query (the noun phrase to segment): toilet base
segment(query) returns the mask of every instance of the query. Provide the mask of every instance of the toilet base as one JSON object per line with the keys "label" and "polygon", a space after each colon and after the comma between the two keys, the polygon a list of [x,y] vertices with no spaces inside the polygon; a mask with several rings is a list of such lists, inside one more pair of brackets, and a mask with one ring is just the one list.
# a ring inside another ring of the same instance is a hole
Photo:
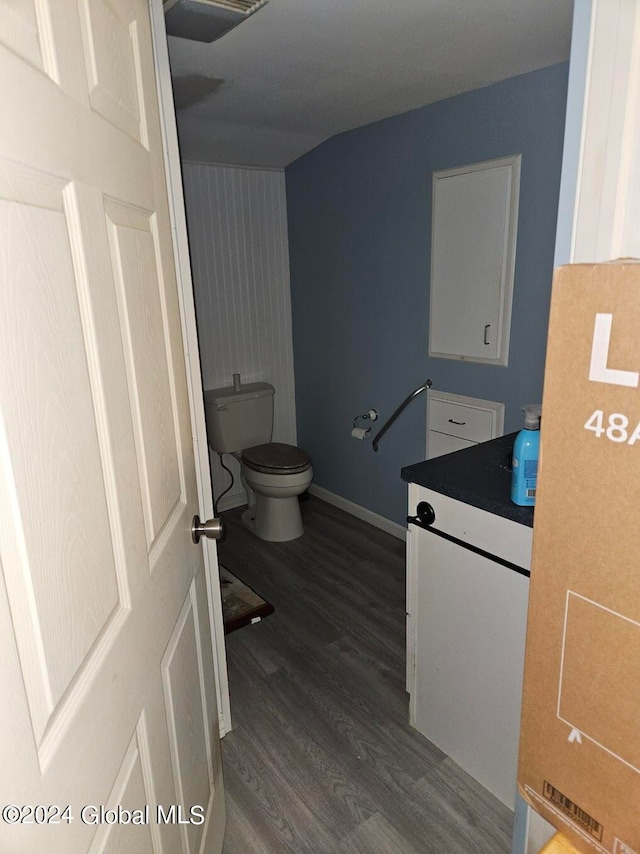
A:
{"label": "toilet base", "polygon": [[304,532],[301,516],[298,496],[272,498],[257,494],[255,508],[245,510],[241,516],[242,523],[260,539],[271,542],[286,542],[299,538]]}

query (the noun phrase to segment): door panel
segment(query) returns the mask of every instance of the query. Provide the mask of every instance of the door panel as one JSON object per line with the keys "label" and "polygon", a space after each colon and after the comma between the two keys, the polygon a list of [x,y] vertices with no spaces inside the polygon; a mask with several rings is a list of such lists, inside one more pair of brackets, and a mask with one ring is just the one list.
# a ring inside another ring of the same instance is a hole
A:
{"label": "door panel", "polygon": [[[117,810],[120,804],[153,804],[153,798],[144,774],[143,763],[149,766],[149,749],[144,718],[141,718],[127,750],[106,804],[107,810]],[[153,824],[114,823],[100,825],[95,835],[90,854],[154,854],[161,849],[157,834],[157,827],[154,835]],[[87,820],[92,820],[96,813],[93,809],[86,811]]]}
{"label": "door panel", "polygon": [[[0,850],[16,852],[212,852],[221,850],[224,816],[213,659],[202,549],[191,544],[190,521],[198,506],[181,323],[169,220],[147,4],[142,0],[15,0],[0,4],[0,109],[13,118],[0,138],[0,547],[3,581],[0,585],[0,649],[4,687],[11,701],[0,710],[0,803],[69,805],[69,818],[55,824],[0,824]],[[101,823],[83,806],[149,811],[148,824]],[[158,822],[158,806],[168,818]]]}
{"label": "door panel", "polygon": [[[7,584],[13,610],[23,618],[17,631],[34,728],[38,743],[60,700],[107,625],[122,609],[87,355],[87,348],[77,295],[69,237],[69,226],[63,199],[63,184],[4,162],[5,178],[18,177],[14,191],[0,201],[1,256],[4,273],[0,297],[0,311],[8,328],[20,333],[0,336],[0,394],[4,405],[0,439],[3,493],[3,541],[16,557],[7,564]],[[73,578],[73,596],[67,593]]]}
{"label": "door panel", "polygon": [[184,504],[184,479],[181,467],[181,455],[176,438],[175,388],[172,391],[168,357],[169,338],[158,275],[157,229],[153,229],[153,217],[145,212],[130,210],[110,202],[107,207],[107,221],[114,269],[131,407],[134,415],[134,428],[148,546],[152,544],[177,505]]}
{"label": "door panel", "polygon": [[93,109],[116,127],[147,146],[146,129],[140,95],[142,83],[136,69],[140,62],[140,53],[137,35],[136,19],[128,2],[117,2],[109,3],[104,0],[83,0],[80,4],[82,29],[90,102]]}
{"label": "door panel", "polygon": [[[192,587],[171,639],[162,664],[165,700],[170,728],[169,733],[174,776],[180,796],[180,803],[206,806],[209,798],[209,780],[212,774],[209,745],[210,734],[207,725],[206,701],[201,689],[199,674],[202,661],[202,651],[199,643],[195,591]],[[198,852],[202,833],[201,825],[182,825],[183,851]]]}
{"label": "door panel", "polygon": [[43,69],[44,65],[39,38],[39,24],[34,0],[1,0],[0,5],[0,41],[37,68]]}

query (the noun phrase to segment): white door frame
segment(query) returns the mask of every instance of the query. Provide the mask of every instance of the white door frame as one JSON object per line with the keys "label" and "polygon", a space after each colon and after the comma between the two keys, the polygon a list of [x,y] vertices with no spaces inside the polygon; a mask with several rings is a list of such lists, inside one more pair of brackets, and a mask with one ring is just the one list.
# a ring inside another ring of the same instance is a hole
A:
{"label": "white door frame", "polygon": [[[174,103],[162,0],[148,0],[150,12],[161,126],[164,149],[166,177],[181,317],[193,435],[193,442],[200,513],[202,520],[214,517],[209,459],[204,410],[202,383],[190,259]],[[204,556],[216,682],[216,688],[221,737],[231,730],[231,717],[224,631],[216,543],[204,538]]]}
{"label": "white door frame", "polygon": [[591,0],[591,22],[582,117],[582,123],[569,257],[560,260],[565,263],[601,262],[621,257],[640,257],[640,62],[640,0]]}
{"label": "white door frame", "polygon": [[[640,257],[640,0],[575,0],[572,47],[556,245],[555,264],[604,262],[621,257]],[[518,798],[512,854],[536,854],[548,835],[546,822]]]}

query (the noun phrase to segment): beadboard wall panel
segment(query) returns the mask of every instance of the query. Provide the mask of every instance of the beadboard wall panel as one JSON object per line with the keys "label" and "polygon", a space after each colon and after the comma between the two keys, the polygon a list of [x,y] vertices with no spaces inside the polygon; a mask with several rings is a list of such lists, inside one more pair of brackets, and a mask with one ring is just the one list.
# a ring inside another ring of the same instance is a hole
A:
{"label": "beadboard wall panel", "polygon": [[[296,445],[296,423],[285,185],[284,172],[183,162],[183,178],[204,389],[230,385],[233,373],[240,373],[243,382],[269,381],[276,389],[273,440]],[[245,496],[240,483],[238,463],[226,454],[224,462],[234,470],[235,486],[222,500],[219,510],[243,503]],[[229,483],[229,475],[220,468],[217,455],[210,451],[214,498],[218,497]]]}

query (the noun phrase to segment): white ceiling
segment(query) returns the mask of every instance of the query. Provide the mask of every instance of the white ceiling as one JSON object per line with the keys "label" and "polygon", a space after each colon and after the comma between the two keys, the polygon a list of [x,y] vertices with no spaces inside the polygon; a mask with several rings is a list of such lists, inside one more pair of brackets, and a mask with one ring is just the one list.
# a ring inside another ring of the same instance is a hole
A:
{"label": "white ceiling", "polygon": [[572,0],[269,0],[268,4],[217,41],[210,44],[169,37],[169,51],[173,73],[182,157],[186,160],[282,168],[332,135],[569,58]]}

